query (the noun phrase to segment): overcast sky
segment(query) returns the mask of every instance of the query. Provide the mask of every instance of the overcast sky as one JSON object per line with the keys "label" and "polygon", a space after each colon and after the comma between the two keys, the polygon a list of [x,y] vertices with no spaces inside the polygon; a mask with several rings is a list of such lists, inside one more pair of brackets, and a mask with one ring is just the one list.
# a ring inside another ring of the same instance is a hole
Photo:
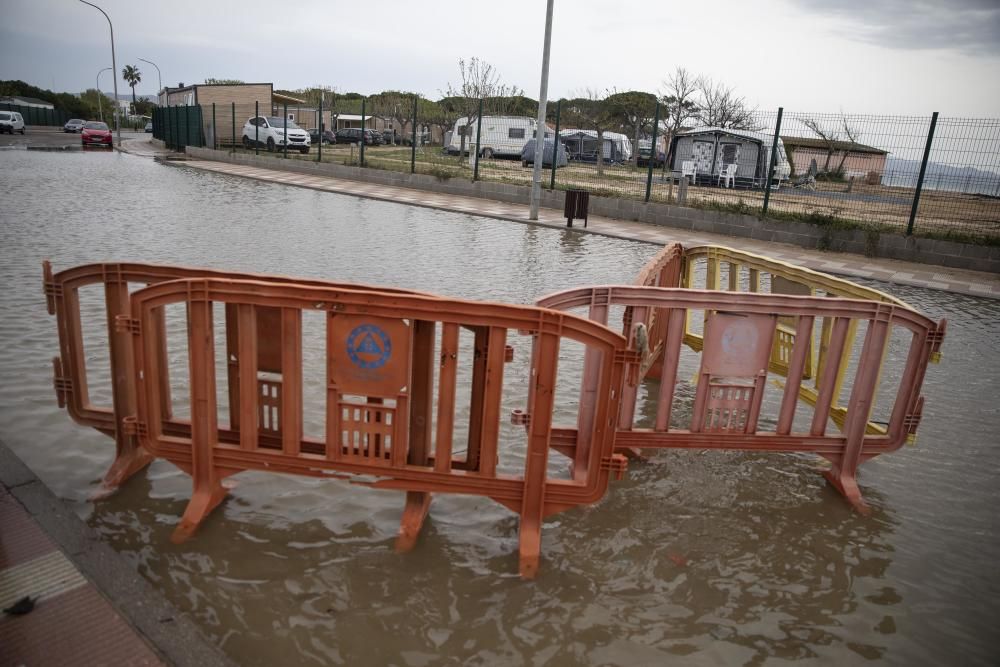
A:
{"label": "overcast sky", "polygon": [[[722,80],[763,110],[784,106],[788,111],[867,113],[1000,117],[1000,0],[743,0],[680,3],[657,0],[555,0],[549,98],[568,95],[584,88],[657,91],[676,65]],[[506,82],[520,86],[532,99],[538,96],[545,0],[506,0],[502,2],[422,2],[418,0],[342,1],[96,0],[114,21],[117,65],[138,64],[143,78],[137,93],[156,94],[157,71],[137,58],[155,61],[161,69],[164,85],[200,83],[207,77],[234,78],[292,89],[319,84],[365,93],[396,89],[420,92],[435,99],[458,77],[457,58],[477,56],[496,66]],[[107,24],[100,12],[75,0],[1,0],[0,79],[21,79],[43,88],[76,92],[92,87],[99,69],[111,65]],[[102,89],[111,91],[109,73],[103,74]],[[120,93],[129,91],[119,79]]]}

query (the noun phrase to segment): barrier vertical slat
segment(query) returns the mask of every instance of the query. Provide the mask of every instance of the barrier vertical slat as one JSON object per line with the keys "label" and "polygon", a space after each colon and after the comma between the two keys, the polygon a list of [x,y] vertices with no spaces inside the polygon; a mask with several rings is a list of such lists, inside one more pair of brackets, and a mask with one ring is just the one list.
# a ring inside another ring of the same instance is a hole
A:
{"label": "barrier vertical slat", "polygon": [[[163,308],[156,308],[151,311],[149,318],[150,326],[155,329],[159,344],[155,351],[156,360],[155,362],[158,369],[160,403],[159,408],[161,418],[165,420],[173,419],[173,408],[170,387],[170,381],[169,362],[167,350],[167,340],[165,312]],[[152,384],[153,380],[147,380]]]}
{"label": "barrier vertical slat", "polygon": [[118,265],[106,265],[104,280],[107,323],[115,430],[116,452],[115,462],[104,479],[104,489],[115,488],[132,474],[150,461],[149,455],[138,449],[135,435],[125,435],[122,425],[125,417],[136,414],[135,396],[131,388],[133,373],[133,360],[131,334],[116,327],[116,317],[130,313],[128,285]]}
{"label": "barrier vertical slat", "polygon": [[[573,469],[574,479],[586,474],[586,467],[592,443],[590,438],[597,409],[598,398],[597,394],[600,380],[601,351],[587,347],[584,352],[583,373],[579,402],[577,425],[577,438]],[[588,312],[588,319],[607,326],[608,308],[606,293],[602,292],[602,299],[592,299]],[[528,404],[532,404],[535,387],[532,383],[529,387]],[[537,363],[537,345],[533,347],[534,352],[532,361],[533,365]]]}
{"label": "barrier vertical slat", "polygon": [[799,395],[807,356],[811,348],[814,321],[814,316],[800,316],[796,327],[795,338],[795,343],[789,360],[786,381],[776,429],[777,435],[788,435],[791,429]]}
{"label": "barrier vertical slat", "polygon": [[328,315],[326,319],[326,344],[323,357],[326,368],[326,456],[328,460],[337,461],[343,459],[343,447],[341,430],[340,393],[334,382],[334,363],[330,356],[335,344],[333,318]]}
{"label": "barrier vertical slat", "polygon": [[259,420],[258,355],[256,316],[255,306],[247,304],[238,304],[237,309],[239,327],[237,360],[239,369],[239,383],[240,447],[245,450],[255,450],[258,445]]}
{"label": "barrier vertical slat", "polygon": [[410,412],[409,425],[410,435],[409,448],[406,459],[407,463],[417,465],[426,465],[431,444],[431,435],[433,400],[433,392],[434,346],[436,330],[436,324],[432,322],[416,320],[413,324],[412,378],[410,390]]}
{"label": "barrier vertical slat", "polygon": [[[80,315],[79,295],[77,290],[67,290],[64,295],[64,307],[66,311],[65,326],[67,339],[72,352],[73,369],[64,369],[65,373],[70,373],[72,378],[86,378],[85,356],[82,335],[82,325]],[[78,394],[79,405],[87,405],[89,401],[89,395],[87,383],[77,381],[74,391]]]}
{"label": "barrier vertical slat", "polygon": [[889,323],[887,318],[876,316],[875,320],[869,321],[848,404],[843,433],[846,439],[846,445],[843,457],[839,466],[842,474],[852,478],[860,460],[868,420],[873,406],[875,390],[877,386]]}
{"label": "barrier vertical slat", "polygon": [[281,313],[281,362],[282,380],[280,418],[282,438],[282,450],[286,455],[297,456],[300,452],[303,429],[303,405],[302,336],[301,311],[297,308],[282,308]]}
{"label": "barrier vertical slat", "polygon": [[834,369],[840,366],[849,327],[852,322],[849,318],[838,317],[833,322],[828,346],[826,350],[824,363],[819,384],[819,390],[816,402],[810,431],[811,435],[818,436],[825,435],[830,408],[835,395],[835,388],[839,374]]}
{"label": "barrier vertical slat", "polygon": [[480,474],[487,477],[494,477],[498,461],[498,451],[500,416],[505,360],[505,350],[507,331],[504,327],[493,327],[489,328],[489,350],[486,368],[485,392],[480,455]]}
{"label": "barrier vertical slat", "polygon": [[454,430],[456,382],[459,336],[459,328],[457,324],[447,323],[442,326],[442,340],[440,354],[439,391],[435,445],[435,470],[439,472],[449,472],[451,467],[453,428]]}
{"label": "barrier vertical slat", "polygon": [[665,431],[669,429],[673,401],[681,350],[688,310],[684,309],[674,308],[669,311],[666,336],[664,341],[659,394],[657,400],[657,407],[654,427],[656,431]]}
{"label": "barrier vertical slat", "polygon": [[239,304],[231,303],[224,304],[225,320],[226,354],[228,403],[230,426],[231,431],[239,431],[241,422],[240,417],[240,401],[239,342]]}
{"label": "barrier vertical slat", "polygon": [[489,352],[489,336],[487,327],[474,327],[474,356],[472,364],[471,399],[469,410],[469,423],[467,451],[465,469],[470,470],[477,470],[480,463],[480,456],[484,406],[482,401],[485,394],[487,360]]}
{"label": "barrier vertical slat", "polygon": [[519,538],[520,574],[526,578],[531,578],[537,573],[540,556],[540,534],[545,505],[545,485],[550,437],[551,415],[553,410],[560,337],[555,334],[542,332],[538,334],[539,360],[533,380],[537,386],[530,409],[532,418],[529,424],[529,433],[523,480],[523,494],[521,504]]}
{"label": "barrier vertical slat", "polygon": [[184,541],[192,535],[201,521],[224,498],[225,490],[221,485],[214,463],[214,449],[218,439],[215,375],[212,303],[208,299],[208,288],[206,283],[196,283],[191,286],[188,305],[189,318],[188,327],[189,370],[191,397],[191,428],[193,493],[182,519],[171,538],[175,543]]}
{"label": "barrier vertical slat", "polygon": [[[633,426],[638,390],[638,386],[630,386],[627,382],[622,392],[621,407],[619,422],[619,428],[626,430],[631,430]],[[644,323],[648,320],[648,308],[644,306],[635,306],[632,310],[632,325],[626,334],[630,348],[634,348],[636,343],[635,336],[635,324]]]}

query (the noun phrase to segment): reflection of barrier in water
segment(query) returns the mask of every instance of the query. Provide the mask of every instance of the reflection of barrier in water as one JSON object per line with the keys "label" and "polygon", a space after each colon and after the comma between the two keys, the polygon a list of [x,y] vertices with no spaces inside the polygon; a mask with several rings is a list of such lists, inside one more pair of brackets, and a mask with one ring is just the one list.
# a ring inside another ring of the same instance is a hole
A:
{"label": "reflection of barrier in water", "polygon": [[[227,493],[222,480],[244,469],[349,478],[355,483],[407,491],[397,549],[413,548],[435,491],[490,497],[520,515],[520,571],[529,578],[538,570],[542,518],[603,497],[610,479],[623,474],[627,455],[644,448],[712,448],[815,452],[834,464],[827,477],[858,509],[865,509],[854,476],[860,462],[898,447],[916,429],[922,403],[919,393],[926,364],[939,350],[944,329],[890,296],[835,278],[726,248],[683,248],[674,244],[651,260],[632,287],[587,287],[546,297],[535,306],[478,303],[384,288],[141,264],[92,264],[54,274],[45,263],[45,291],[59,328],[60,354],[54,361],[56,394],[75,420],[116,438],[117,454],[99,493],[109,493],[155,457],[166,458],[193,477],[194,494],[172,539],[185,540]],[[79,293],[87,284],[104,286],[112,383],[112,406],[94,406],[89,400]],[[525,427],[523,471],[517,476],[498,471],[504,366],[512,359],[511,333],[531,336],[532,352],[526,385],[506,388],[528,400],[511,418]],[[553,426],[558,362],[568,340],[583,347],[583,372],[575,426]],[[177,410],[171,387],[166,313],[172,308],[185,311],[190,415]],[[693,418],[684,426],[670,423],[678,375],[685,355],[696,355],[697,381]],[[319,435],[302,427],[307,407],[303,378],[312,365],[325,377]],[[634,428],[639,380],[660,378],[653,429]],[[323,318],[320,358],[304,355],[303,317]],[[900,369],[884,367],[894,328],[909,335]],[[876,394],[893,384],[891,414],[885,426],[870,420]],[[573,461],[568,480],[553,476],[548,462],[553,450]],[[778,401],[767,400],[768,377],[787,378]],[[606,326],[615,308],[624,310],[624,336]],[[467,406],[456,394],[458,371],[469,377]],[[811,406],[805,429],[793,429],[796,413]],[[587,307],[586,318],[559,311]],[[864,328],[863,342],[855,352],[852,339]],[[217,345],[224,345],[225,363],[218,362]],[[827,433],[831,419],[840,433]]]}

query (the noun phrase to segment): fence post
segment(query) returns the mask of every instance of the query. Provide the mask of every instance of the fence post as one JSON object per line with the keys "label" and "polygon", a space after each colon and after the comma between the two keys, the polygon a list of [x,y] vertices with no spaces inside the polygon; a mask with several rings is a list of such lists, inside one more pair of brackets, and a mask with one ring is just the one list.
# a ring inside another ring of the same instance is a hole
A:
{"label": "fence post", "polygon": [[254,139],[254,152],[255,156],[259,155],[259,100],[255,100],[255,126],[254,130],[255,134]]}
{"label": "fence post", "polygon": [[235,155],[236,145],[236,118],[235,101],[231,102],[232,124],[232,145],[231,152]]}
{"label": "fence post", "polygon": [[177,121],[176,120],[176,105],[168,106],[168,119],[169,137],[168,148],[172,150],[176,150]]}
{"label": "fence post", "polygon": [[319,110],[318,129],[317,162],[322,162],[322,155],[323,133],[324,132],[323,125],[323,107],[322,92],[321,94],[318,110]]}
{"label": "fence post", "polygon": [[[654,163],[657,155],[656,144],[658,130],[660,103],[658,98],[655,106],[653,130],[651,142],[650,153],[648,164],[645,198],[647,204],[650,200]],[[638,150],[638,145],[635,149]]]}
{"label": "fence post", "polygon": [[413,102],[413,111],[411,133],[411,174],[415,173],[416,138],[417,134],[416,129],[417,121],[418,99],[417,95],[414,95]]}
{"label": "fence post", "polygon": [[288,139],[287,128],[288,117],[287,110],[287,102],[283,104],[283,158],[287,160],[287,143]]}
{"label": "fence post", "polygon": [[[561,98],[557,103],[554,138],[554,149],[551,172],[550,187],[550,191],[554,189],[559,156],[559,149],[561,145],[559,138],[560,125],[561,105]],[[544,143],[544,130],[542,140]],[[543,146],[543,156],[544,154],[544,144]]]}
{"label": "fence post", "polygon": [[483,111],[483,98],[480,98],[477,120],[477,132],[475,152],[474,170],[473,181],[477,181],[479,172],[480,145],[481,139],[481,123]]}
{"label": "fence post", "polygon": [[218,144],[218,131],[216,119],[216,104],[217,103],[213,102],[212,107],[212,128],[213,146],[213,150],[217,150]]}
{"label": "fence post", "polygon": [[771,189],[771,183],[776,166],[777,158],[776,154],[783,113],[783,107],[779,107],[776,122],[766,180],[764,185],[765,189],[761,218],[766,217],[768,209]]}
{"label": "fence post", "polygon": [[361,167],[364,167],[365,144],[366,144],[365,137],[365,128],[366,126],[365,121],[366,99],[362,97],[361,112],[361,137],[359,151],[359,163]]}
{"label": "fence post", "polygon": [[197,105],[198,127],[198,147],[205,147],[204,134],[204,127],[203,108],[201,104]]}
{"label": "fence post", "polygon": [[920,197],[922,189],[930,153],[938,116],[938,112],[934,111],[932,116],[925,147],[917,182],[913,201],[906,232],[907,237],[912,235],[916,216],[918,211]]}

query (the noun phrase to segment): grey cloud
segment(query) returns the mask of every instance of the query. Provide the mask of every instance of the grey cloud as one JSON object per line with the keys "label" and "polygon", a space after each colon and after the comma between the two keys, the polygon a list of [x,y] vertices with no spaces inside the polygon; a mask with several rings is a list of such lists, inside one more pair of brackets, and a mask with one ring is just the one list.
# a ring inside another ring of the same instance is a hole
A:
{"label": "grey cloud", "polygon": [[834,16],[852,24],[849,30],[839,32],[843,36],[868,43],[892,48],[920,50],[935,49],[949,50],[977,56],[1000,56],[1000,0],[793,0],[795,5],[809,12]]}

